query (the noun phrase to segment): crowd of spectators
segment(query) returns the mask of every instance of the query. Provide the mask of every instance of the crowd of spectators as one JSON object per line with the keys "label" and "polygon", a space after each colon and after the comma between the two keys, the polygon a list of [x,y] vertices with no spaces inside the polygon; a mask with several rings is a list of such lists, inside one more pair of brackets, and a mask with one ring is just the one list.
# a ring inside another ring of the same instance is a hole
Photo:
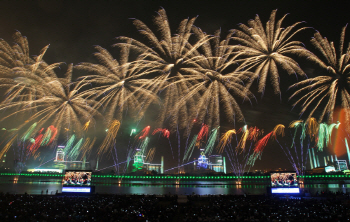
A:
{"label": "crowd of spectators", "polygon": [[310,197],[299,197],[295,198],[283,196],[222,195],[216,196],[210,196],[188,195],[186,203],[177,201],[183,198],[176,195],[170,195],[159,196],[151,195],[147,196],[143,195],[102,195],[96,194],[89,196],[40,195],[32,195],[6,194],[0,193],[0,221],[60,221],[64,222],[75,221],[162,221],[185,221],[189,222],[194,221],[310,221],[346,221],[350,216],[350,207],[349,196],[340,193],[326,196]]}
{"label": "crowd of spectators", "polygon": [[69,171],[65,173],[64,180],[63,179],[64,185],[90,185],[91,183],[91,173],[89,172],[71,171]]}

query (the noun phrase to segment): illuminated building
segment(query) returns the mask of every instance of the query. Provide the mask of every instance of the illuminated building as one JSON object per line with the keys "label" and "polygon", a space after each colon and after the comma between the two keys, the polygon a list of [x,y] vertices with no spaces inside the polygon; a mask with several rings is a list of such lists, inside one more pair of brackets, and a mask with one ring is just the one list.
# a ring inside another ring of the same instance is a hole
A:
{"label": "illuminated building", "polygon": [[161,159],[161,163],[159,164],[154,164],[145,162],[145,157],[142,153],[140,149],[137,149],[137,151],[134,156],[134,160],[132,172],[135,172],[142,169],[150,171],[155,171],[160,174],[163,174],[164,172],[164,158],[162,155]]}
{"label": "illuminated building", "polygon": [[90,163],[85,161],[85,159],[84,157],[84,161],[68,161],[65,155],[64,148],[65,150],[65,146],[58,146],[56,152],[56,156],[54,161],[54,165],[53,167],[57,169],[72,169],[81,170],[85,169],[90,168]]}
{"label": "illuminated building", "polygon": [[134,156],[134,159],[133,170],[132,170],[133,172],[138,170],[143,169],[144,161],[145,156],[141,153],[140,149],[137,149],[137,151]]}
{"label": "illuminated building", "polygon": [[210,155],[209,158],[209,164],[208,162],[209,169],[213,170],[217,172],[227,173],[226,172],[226,168],[225,157],[223,157],[220,155]]}
{"label": "illuminated building", "polygon": [[336,163],[336,169],[340,171],[348,170],[348,168],[346,160],[337,160]]}
{"label": "illuminated building", "polygon": [[56,153],[56,156],[55,161],[64,161],[65,154],[64,151],[65,146],[58,146]]}
{"label": "illuminated building", "polygon": [[204,151],[205,150],[201,149],[201,153],[199,158],[198,159],[198,163],[197,167],[207,169],[208,167],[208,158],[205,156]]}
{"label": "illuminated building", "polygon": [[206,157],[206,156],[203,149],[201,149],[201,153],[198,159],[198,161],[194,162],[194,170],[205,169],[209,169],[215,171],[215,172],[226,173],[226,166],[225,157],[224,157],[220,155],[209,155],[209,157]]}
{"label": "illuminated building", "polygon": [[65,154],[64,150],[65,146],[58,146],[56,152],[56,156],[54,162],[54,168],[62,169],[66,169]]}

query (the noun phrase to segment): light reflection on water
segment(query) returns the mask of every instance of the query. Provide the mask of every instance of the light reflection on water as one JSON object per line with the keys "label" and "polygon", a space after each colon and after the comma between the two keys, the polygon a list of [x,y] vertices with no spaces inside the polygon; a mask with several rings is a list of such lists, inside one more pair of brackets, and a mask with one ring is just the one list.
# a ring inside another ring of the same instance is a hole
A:
{"label": "light reflection on water", "polygon": [[[238,195],[243,195],[244,193],[252,195],[262,195],[266,193],[268,185],[261,184],[259,185],[248,184],[238,185],[234,184],[230,181],[181,181],[181,185],[177,185],[174,181],[122,181],[120,182],[112,180],[106,180],[105,183],[100,182],[95,184],[95,192],[102,194],[154,194],[158,195],[171,194],[185,195],[187,194],[210,195],[225,195],[229,194]],[[55,194],[56,191],[61,192],[62,187],[62,183],[59,179],[37,180],[19,180],[15,178],[11,180],[0,179],[0,191],[3,192],[22,194],[26,192],[29,194],[46,194],[46,190],[48,190],[48,194]],[[350,192],[350,184],[306,184],[301,187],[311,193],[326,191],[337,192]]]}

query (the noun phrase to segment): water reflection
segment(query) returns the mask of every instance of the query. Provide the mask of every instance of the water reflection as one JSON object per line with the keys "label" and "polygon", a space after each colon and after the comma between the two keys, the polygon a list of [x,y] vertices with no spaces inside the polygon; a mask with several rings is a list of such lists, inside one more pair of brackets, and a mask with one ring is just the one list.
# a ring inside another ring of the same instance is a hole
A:
{"label": "water reflection", "polygon": [[[237,184],[232,181],[179,181],[175,180],[163,181],[136,181],[114,180],[95,180],[95,189],[96,193],[105,194],[154,194],[158,195],[171,194],[186,195],[190,194],[207,195],[223,195],[228,194],[241,195],[246,194],[257,195],[261,195],[266,193],[268,185],[260,184],[255,185],[251,184]],[[57,190],[60,192],[62,187],[62,181],[59,179],[49,179],[45,180],[39,179],[25,179],[13,177],[14,178],[8,180],[0,179],[0,192],[19,193],[39,194],[43,193],[46,194],[46,189],[49,194],[55,194]],[[329,191],[334,192],[350,192],[350,184],[301,184],[301,188],[312,194],[319,192]]]}

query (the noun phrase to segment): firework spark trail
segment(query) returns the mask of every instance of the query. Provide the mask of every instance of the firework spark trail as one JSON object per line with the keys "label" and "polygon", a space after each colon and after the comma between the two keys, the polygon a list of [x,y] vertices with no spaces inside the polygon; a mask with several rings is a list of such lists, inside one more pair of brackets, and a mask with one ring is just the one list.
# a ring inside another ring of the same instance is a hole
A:
{"label": "firework spark trail", "polygon": [[314,57],[312,53],[306,49],[300,41],[290,41],[291,38],[298,33],[307,27],[302,27],[293,32],[292,31],[294,27],[302,23],[303,22],[298,22],[284,29],[281,25],[286,15],[276,22],[276,14],[277,10],[273,10],[267,23],[265,29],[258,15],[256,15],[255,19],[249,20],[248,25],[241,24],[239,25],[241,30],[237,29],[231,30],[235,33],[232,39],[240,43],[232,46],[237,53],[235,56],[240,64],[237,70],[244,70],[243,75],[247,75],[247,71],[253,70],[254,73],[249,75],[249,81],[244,85],[249,89],[253,82],[258,79],[258,92],[263,94],[266,87],[267,76],[270,76],[272,86],[276,95],[281,93],[279,81],[280,79],[278,68],[281,68],[290,75],[295,75],[306,76],[305,72],[300,68],[298,63],[288,55],[294,55],[306,57]]}
{"label": "firework spark trail", "polygon": [[27,151],[27,156],[31,154],[35,154],[35,153],[38,149],[40,146],[42,142],[43,136],[43,134],[39,134],[35,139],[35,142],[33,143],[32,144],[28,150]]}
{"label": "firework spark trail", "polygon": [[41,142],[40,146],[46,146],[49,142],[51,139],[52,133],[51,128],[47,128],[44,135],[43,134],[43,138]]}
{"label": "firework spark trail", "polygon": [[52,125],[49,126],[49,127],[52,133],[51,137],[47,145],[49,145],[55,140],[58,133],[57,128],[56,128]]}
{"label": "firework spark trail", "polygon": [[161,132],[162,136],[168,138],[169,139],[170,134],[169,130],[168,130],[164,128],[165,129],[159,128],[158,128],[154,130],[152,134],[153,135],[154,135],[159,132]]}
{"label": "firework spark trail", "polygon": [[120,127],[120,122],[117,120],[113,120],[110,124],[108,129],[107,134],[103,142],[99,148],[98,150],[98,154],[101,155],[102,155],[107,152],[110,147],[114,144],[116,136],[117,136],[118,131]]}
{"label": "firework spark trail", "polygon": [[189,161],[189,160],[192,155],[194,148],[196,145],[196,143],[198,135],[195,135],[192,139],[191,143],[190,144],[185,151],[184,158],[183,157],[183,162],[185,162]]}
{"label": "firework spark trail", "polygon": [[140,150],[141,155],[144,156],[145,152],[146,153],[149,142],[149,137],[145,137],[140,143],[139,147],[138,147]]}
{"label": "firework spark trail", "polygon": [[[253,151],[254,151],[252,155],[249,157],[248,164],[251,166],[253,166],[258,158],[261,158],[263,150],[266,146],[268,141],[271,137],[276,139],[278,134],[279,135],[284,136],[284,132],[285,126],[281,124],[279,124],[274,127],[274,129],[270,133],[266,135],[256,143],[254,148]],[[257,136],[261,135],[263,130],[261,130],[261,133],[257,134],[256,139],[257,137]],[[256,140],[255,138],[254,142]],[[258,132],[257,130],[256,132]]]}
{"label": "firework spark trail", "polygon": [[130,135],[131,136],[133,136],[131,135],[137,131],[134,129],[132,129]]}
{"label": "firework spark trail", "polygon": [[[232,54],[234,53],[232,47],[229,43],[231,39],[233,32],[231,32],[221,41],[221,30],[215,31],[214,35],[210,36],[197,27],[193,27],[194,37],[200,41],[207,38],[208,41],[200,45],[199,49],[195,56],[190,59],[194,68],[186,68],[187,73],[175,83],[191,83],[185,96],[180,100],[175,108],[176,113],[180,107],[188,105],[193,106],[193,116],[200,122],[206,123],[210,129],[217,128],[220,124],[220,119],[225,119],[226,122],[233,123],[237,120],[242,122],[244,119],[243,114],[237,101],[237,99],[250,102],[254,96],[244,85],[244,80],[249,78],[231,67],[236,67],[236,62]],[[194,123],[188,120],[190,129],[193,127]],[[191,101],[195,101],[195,106]]]}
{"label": "firework spark trail", "polygon": [[318,134],[317,146],[319,151],[323,151],[324,145],[328,144],[329,143],[328,138],[329,138],[328,135],[329,134],[328,129],[328,125],[325,123],[320,123],[319,127]]}
{"label": "firework spark trail", "polygon": [[295,128],[294,133],[292,145],[293,146],[296,136],[298,127],[302,127],[303,129],[303,121],[301,120],[297,120],[293,121],[290,123],[289,128]]}
{"label": "firework spark trail", "polygon": [[136,139],[137,137],[137,139],[141,140],[148,136],[148,135],[150,131],[150,126],[146,126],[140,133],[135,136]]}
{"label": "firework spark trail", "polygon": [[303,141],[306,137],[307,134],[306,133],[307,126],[306,123],[303,123],[302,126],[302,131],[300,137],[301,143],[303,143]]}
{"label": "firework spark trail", "polygon": [[4,103],[0,104],[0,110],[5,110],[9,108],[17,109],[2,119],[12,118],[18,115],[25,115],[28,113],[34,113],[23,123],[18,127],[21,128],[33,122],[37,122],[38,126],[36,127],[41,127],[49,122],[56,127],[59,135],[61,131],[68,130],[75,131],[77,135],[80,135],[82,130],[82,121],[93,120],[94,115],[101,115],[97,110],[93,108],[97,101],[84,97],[83,91],[82,89],[88,84],[84,79],[74,84],[71,81],[73,69],[71,63],[68,67],[65,78],[58,78],[54,72],[41,78],[45,78],[45,80],[40,87],[49,88],[47,92],[38,97],[33,97],[29,100],[23,100],[13,101],[10,103]]}
{"label": "firework spark trail", "polygon": [[[319,32],[316,32],[311,40],[311,42],[314,46],[321,54],[324,61],[323,61],[315,56],[310,58],[315,62],[324,70],[322,75],[300,81],[290,86],[290,88],[302,86],[301,88],[296,90],[290,97],[290,99],[300,95],[300,96],[293,105],[301,104],[302,108],[300,112],[301,115],[307,110],[313,107],[309,113],[309,118],[314,114],[316,110],[323,110],[319,116],[319,122],[321,122],[327,117],[328,122],[332,122],[334,117],[334,111],[336,107],[341,107],[345,112],[345,117],[347,121],[349,121],[350,113],[349,109],[350,107],[350,95],[348,87],[349,83],[349,57],[350,49],[348,46],[344,52],[344,46],[346,26],[342,29],[340,37],[340,44],[339,50],[336,50],[334,42],[330,42],[327,38],[323,37]],[[349,126],[346,124],[347,130],[349,130]]]}
{"label": "firework spark trail", "polygon": [[30,127],[24,134],[22,138],[21,138],[24,143],[28,138],[30,138],[34,131],[37,125],[36,121],[35,123],[33,123]]}
{"label": "firework spark trail", "polygon": [[196,18],[182,20],[178,28],[178,33],[172,36],[169,20],[164,9],[159,9],[153,20],[158,32],[154,33],[146,24],[136,18],[133,22],[141,35],[146,38],[146,43],[141,42],[131,38],[125,37],[120,37],[117,39],[123,42],[115,45],[127,45],[139,55],[137,62],[141,62],[146,63],[147,67],[152,67],[152,74],[157,76],[146,86],[153,90],[159,92],[164,102],[164,107],[159,116],[157,124],[163,124],[168,118],[170,129],[174,130],[178,128],[184,129],[192,118],[192,114],[196,112],[193,105],[195,101],[193,97],[186,101],[186,105],[178,105],[187,93],[190,86],[190,81],[185,81],[173,84],[178,80],[182,80],[188,72],[195,72],[190,67],[195,67],[194,63],[191,59],[200,54],[197,50],[200,46],[206,43],[212,36],[206,36],[193,44],[188,42],[192,32],[194,22]]}
{"label": "firework spark trail", "polygon": [[261,130],[256,127],[249,127],[249,135],[247,139],[247,140],[251,140],[256,141],[258,137],[262,135],[263,134],[263,130]]}
{"label": "firework spark trail", "polygon": [[[262,133],[262,130],[260,130],[256,127],[250,127],[249,130],[246,124],[245,126],[239,129],[235,135],[236,135],[236,141],[237,145],[233,145],[232,142],[227,145],[226,153],[231,164],[232,169],[235,174],[240,176],[244,173],[246,168],[249,164],[251,157],[250,153],[253,149],[252,148],[254,143]],[[251,143],[250,142],[249,148],[243,149],[241,150],[237,149],[245,140],[244,145],[246,145],[246,140],[247,142],[248,138],[250,139]],[[242,135],[240,139],[238,139],[237,135],[238,133],[242,133]],[[252,134],[249,138],[249,133],[250,131]],[[235,147],[235,149],[232,148]]]}
{"label": "firework spark trail", "polygon": [[293,157],[289,149],[280,144],[280,143],[276,138],[276,141],[284,152],[286,156],[296,172],[297,172],[297,175],[301,175],[299,173],[298,167],[297,167]]}
{"label": "firework spark trail", "polygon": [[208,130],[209,132],[208,125],[204,124],[202,124],[202,126],[199,132],[197,137],[197,141],[206,140],[208,136]]}
{"label": "firework spark trail", "polygon": [[[294,151],[296,155],[297,162],[299,167],[300,168],[301,165],[301,167],[304,166],[300,164],[299,157],[297,150],[296,144],[292,145],[294,146]],[[303,148],[303,144],[300,144],[301,154],[301,159],[300,157],[301,161],[303,159],[302,152]],[[302,169],[298,169],[300,170],[298,171],[303,171]],[[286,148],[287,149],[288,149],[287,145]],[[300,173],[302,172],[298,172]]]}
{"label": "firework spark trail", "polygon": [[338,129],[340,124],[341,124],[338,120],[337,123],[333,123],[328,126],[328,133],[329,131],[328,135],[328,139],[327,142],[328,140],[327,147],[331,142],[331,138],[334,127],[336,129]]}
{"label": "firework spark trail", "polygon": [[129,168],[129,164],[132,159],[131,157],[133,153],[133,149],[129,148],[128,152],[127,153],[127,160],[126,161],[127,163],[124,169],[124,173],[127,172],[128,168]]}
{"label": "firework spark trail", "polygon": [[[37,152],[33,157],[35,161],[38,157],[40,157],[41,153],[39,152]],[[40,158],[39,159],[40,161]]]}
{"label": "firework spark trail", "polygon": [[323,151],[324,146],[328,146],[331,142],[331,138],[332,134],[334,128],[338,129],[340,123],[338,120],[337,124],[334,123],[329,125],[325,123],[320,123],[319,125],[317,141],[317,146],[319,151]]}
{"label": "firework spark trail", "polygon": [[311,139],[315,140],[317,139],[318,129],[318,124],[315,118],[311,117],[313,118],[309,118],[302,126],[301,140],[301,144],[305,138],[308,135]]}
{"label": "firework spark trail", "polygon": [[67,153],[67,157],[74,161],[77,160],[78,155],[79,157],[80,152],[80,148],[83,142],[83,138],[81,138],[71,150]]}
{"label": "firework spark trail", "polygon": [[156,148],[154,147],[150,149],[147,154],[146,159],[145,157],[146,161],[144,162],[151,163],[152,162],[156,151]]}
{"label": "firework spark trail", "polygon": [[213,129],[210,134],[209,139],[208,138],[207,142],[205,146],[205,149],[204,154],[207,155],[211,155],[212,152],[215,145],[216,139],[217,141],[218,129],[221,127],[216,127],[218,128]]}
{"label": "firework spark trail", "polygon": [[[231,168],[233,171],[234,173],[234,165],[230,154],[232,153],[229,152],[229,148],[225,149],[226,154],[229,160],[230,165],[231,163]],[[230,145],[229,143],[228,148]]]}
{"label": "firework spark trail", "polygon": [[267,143],[271,137],[274,133],[274,131],[272,131],[266,135],[256,143],[253,151],[254,151],[250,158],[249,163],[249,164],[253,166],[255,162],[258,158],[261,158],[262,153],[267,144]]}
{"label": "firework spark trail", "polygon": [[70,151],[70,150],[72,147],[75,139],[75,135],[73,134],[67,142],[67,143],[64,149],[65,153],[71,152]]}
{"label": "firework spark trail", "polygon": [[245,169],[247,165],[249,166],[248,171],[249,172],[251,166],[250,166],[248,162],[250,157],[250,151],[254,149],[252,149],[254,141],[251,141],[249,148],[245,155],[244,164],[244,168],[242,169]]}
{"label": "firework spark trail", "polygon": [[171,149],[173,160],[174,158],[174,156],[172,147],[170,139],[168,139],[169,145]]}
{"label": "firework spark trail", "polygon": [[232,148],[230,149],[233,161],[233,172],[238,176],[242,176],[245,171],[246,166],[248,161],[248,156],[243,154],[243,152],[246,153],[244,152],[246,151],[240,152],[236,149],[233,149],[231,145],[230,143],[230,145],[228,145]]}
{"label": "firework spark trail", "polygon": [[312,138],[316,138],[317,137],[319,125],[316,119],[314,118],[309,118],[306,123],[307,123],[307,131],[308,135]]}
{"label": "firework spark trail", "polygon": [[136,129],[132,129],[130,133],[129,141],[128,143],[126,155],[127,164],[124,167],[123,173],[126,173],[129,167],[129,164],[133,154],[134,154],[138,146],[138,145],[134,147],[135,140],[133,139],[137,138],[137,134],[135,137],[132,137],[135,132],[136,134]]}
{"label": "firework spark trail", "polygon": [[254,150],[255,153],[260,153],[264,151],[262,150],[266,147],[268,140],[272,137],[270,136],[274,136],[274,131],[272,131],[266,135],[256,143]]}
{"label": "firework spark trail", "polygon": [[91,120],[90,120],[86,122],[83,127],[83,130],[86,131],[88,130]]}
{"label": "firework spark trail", "polygon": [[[303,126],[298,146],[295,139],[295,134],[296,128],[294,131],[294,135],[291,146],[283,145],[276,139],[276,140],[283,151],[287,157],[290,163],[298,174],[299,175],[303,175],[304,173],[304,166],[306,166],[308,158],[310,144],[314,141],[314,143],[317,143],[317,135],[315,140],[315,136],[313,133],[309,134],[307,130],[307,125],[303,123]],[[308,147],[305,153],[304,148],[304,143],[306,142]],[[291,137],[293,135],[292,131],[291,133]],[[310,131],[314,133],[314,130]],[[316,130],[322,130],[321,128],[319,129]]]}
{"label": "firework spark trail", "polygon": [[117,174],[119,174],[119,166],[118,162],[119,163],[117,151],[116,146],[116,142],[114,139],[113,144],[113,149],[115,154],[114,156],[112,151],[111,154],[112,152],[112,157],[115,164],[115,169]]}
{"label": "firework spark trail", "polygon": [[17,137],[15,134],[6,144],[2,150],[1,149],[0,156],[0,160],[3,156],[9,149],[12,145],[14,141]]}
{"label": "firework spark trail", "polygon": [[0,65],[2,72],[0,79],[0,87],[5,89],[6,99],[0,103],[6,106],[12,103],[25,101],[26,105],[22,104],[19,108],[23,108],[27,105],[31,106],[36,104],[35,103],[31,103],[34,99],[42,97],[51,93],[50,88],[47,84],[49,79],[55,76],[54,69],[61,64],[57,63],[49,65],[43,60],[43,58],[49,46],[49,44],[41,50],[39,55],[31,57],[29,54],[29,46],[27,38],[17,31],[14,35],[15,43],[12,47],[5,41],[1,39],[0,48],[0,56],[1,60]]}
{"label": "firework spark trail", "polygon": [[100,46],[94,48],[98,51],[93,55],[101,62],[98,64],[83,62],[74,67],[85,71],[92,74],[82,77],[84,78],[95,87],[83,93],[89,97],[99,101],[94,108],[98,109],[102,107],[106,111],[104,115],[107,123],[111,122],[113,118],[117,119],[121,121],[125,115],[130,113],[131,117],[137,120],[140,120],[151,103],[158,100],[155,93],[151,92],[153,79],[149,78],[144,78],[144,76],[149,74],[154,68],[144,61],[138,59],[135,61],[128,61],[132,49],[131,40],[128,40],[127,43],[121,43],[116,45],[119,51],[119,58],[115,58],[105,49]]}
{"label": "firework spark trail", "polygon": [[[228,149],[226,152],[228,155],[229,159],[231,163],[231,167],[233,168],[233,172],[238,176],[242,176],[245,171],[246,173],[246,167],[249,166],[249,162],[251,158],[250,152],[254,149],[252,149],[254,142],[254,140],[251,140],[249,147],[241,151],[236,148],[234,150],[232,144],[227,145]],[[239,143],[237,139],[237,144]],[[251,167],[249,167],[248,172],[250,168]]]}
{"label": "firework spark trail", "polygon": [[177,130],[176,134],[178,138],[178,170],[181,170],[179,169],[180,163],[180,145],[181,147],[180,138],[180,134],[179,129],[177,126]]}
{"label": "firework spark trail", "polygon": [[277,124],[273,130],[273,136],[276,140],[277,136],[278,135],[279,135],[283,137],[284,137],[284,132],[285,126],[281,124],[278,124],[278,126]]}
{"label": "firework spark trail", "polygon": [[231,143],[232,138],[233,134],[236,134],[236,130],[234,129],[230,130],[229,129],[226,133],[221,136],[219,143],[217,147],[218,151],[218,154],[224,153],[223,152],[225,148],[228,143]]}
{"label": "firework spark trail", "polygon": [[243,133],[243,134],[238,144],[237,149],[241,148],[239,149],[244,150],[246,144],[246,140],[248,139],[249,134],[249,130],[247,129],[247,125],[245,125],[240,131],[244,132]]}
{"label": "firework spark trail", "polygon": [[95,138],[91,141],[90,142],[90,138],[87,138],[84,143],[81,147],[82,152],[82,156],[81,160],[85,157],[89,157],[89,155],[90,155],[95,142],[96,142],[97,137],[93,137]]}

